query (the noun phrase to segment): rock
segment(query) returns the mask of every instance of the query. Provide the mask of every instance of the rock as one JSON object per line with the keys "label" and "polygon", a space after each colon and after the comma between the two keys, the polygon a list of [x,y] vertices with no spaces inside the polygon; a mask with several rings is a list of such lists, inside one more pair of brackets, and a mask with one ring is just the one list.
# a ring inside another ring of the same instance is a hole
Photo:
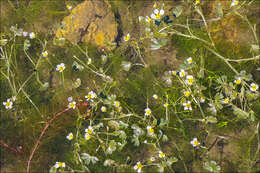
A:
{"label": "rock", "polygon": [[111,48],[105,42],[114,42],[116,37],[118,33],[117,28],[117,24],[114,13],[112,11],[110,4],[105,0],[87,0],[74,8],[69,16],[65,17],[62,22],[62,27],[57,30],[56,35],[59,38],[63,37],[75,43],[80,42],[85,42],[93,44],[100,48],[104,48],[110,50]]}

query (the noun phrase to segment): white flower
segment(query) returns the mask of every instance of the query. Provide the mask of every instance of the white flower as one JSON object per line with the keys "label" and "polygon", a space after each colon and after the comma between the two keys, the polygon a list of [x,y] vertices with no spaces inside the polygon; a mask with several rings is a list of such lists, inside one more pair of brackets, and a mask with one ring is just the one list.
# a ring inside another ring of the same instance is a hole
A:
{"label": "white flower", "polygon": [[77,102],[73,101],[68,104],[68,108],[70,108],[75,109],[76,107],[76,103]]}
{"label": "white flower", "polygon": [[101,107],[101,112],[106,112],[107,110],[108,109],[104,106]]}
{"label": "white flower", "polygon": [[205,101],[205,96],[201,96],[200,101],[202,103],[206,102]]}
{"label": "white flower", "polygon": [[239,1],[237,0],[232,0],[231,6],[229,7],[232,7],[238,5]]}
{"label": "white flower", "polygon": [[71,102],[73,101],[73,98],[72,97],[68,97],[68,101]]}
{"label": "white flower", "polygon": [[238,85],[241,84],[241,78],[239,76],[235,81],[234,79],[234,83]]}
{"label": "white flower", "polygon": [[66,137],[68,140],[72,140],[73,138],[73,133],[69,133]]}
{"label": "white flower", "polygon": [[152,156],[150,159],[151,162],[154,162],[155,160],[154,156],[153,158]]}
{"label": "white flower", "polygon": [[90,135],[93,134],[94,134],[94,130],[93,130],[92,126],[89,126],[89,127],[85,129],[85,132]]}
{"label": "white flower", "polygon": [[151,18],[156,20],[160,19],[163,14],[164,16],[164,11],[162,8],[160,11],[157,9],[156,8],[152,14],[151,13]]}
{"label": "white flower", "polygon": [[196,147],[200,145],[199,140],[198,142],[197,138],[193,138],[193,139],[190,143],[194,146],[192,147]]}
{"label": "white flower", "polygon": [[14,102],[16,101],[16,96],[12,96],[11,100]]}
{"label": "white flower", "polygon": [[222,103],[227,104],[228,104],[230,100],[228,99],[230,98],[225,98],[222,102]]}
{"label": "white flower", "polygon": [[146,108],[145,111],[145,116],[147,116],[151,115],[151,109],[150,108]]}
{"label": "white flower", "polygon": [[31,32],[29,35],[30,39],[34,39],[36,36],[34,32]]}
{"label": "white flower", "polygon": [[151,22],[151,18],[148,16],[146,16],[145,20],[148,24],[149,23]]}
{"label": "white flower", "polygon": [[140,23],[144,18],[143,16],[139,16],[138,19]]}
{"label": "white flower", "polygon": [[69,4],[67,4],[66,7],[69,11],[70,10],[72,9],[72,6]]}
{"label": "white flower", "polygon": [[118,101],[114,101],[113,105],[117,108],[120,107],[120,102]]}
{"label": "white flower", "polygon": [[259,86],[256,84],[255,83],[251,83],[250,85],[250,89],[253,93],[254,92],[257,90],[258,90]]}
{"label": "white flower", "polygon": [[65,163],[63,162],[55,162],[57,163],[53,166],[56,168],[61,168],[59,167],[65,168]]}
{"label": "white flower", "polygon": [[85,136],[84,136],[86,140],[88,140],[92,137],[87,133],[85,133]]}
{"label": "white flower", "polygon": [[87,63],[88,65],[92,63],[92,59],[90,58],[88,58],[88,62]]}
{"label": "white flower", "polygon": [[153,136],[154,134],[154,130],[151,126],[147,126],[147,132],[149,136]]}
{"label": "white flower", "polygon": [[192,64],[193,60],[192,61],[192,57],[189,57],[187,60],[188,64]]}
{"label": "white flower", "polygon": [[24,32],[22,33],[24,37],[28,36],[28,32]]}
{"label": "white flower", "polygon": [[154,99],[158,99],[158,95],[154,94],[153,93],[153,97]]}
{"label": "white flower", "polygon": [[198,5],[200,2],[200,0],[195,0],[194,3],[194,5]]}
{"label": "white flower", "polygon": [[183,103],[184,109],[185,110],[190,110],[191,111],[192,110],[191,101],[187,101],[189,102]]}
{"label": "white flower", "polygon": [[188,97],[192,94],[188,91],[185,91],[184,94],[185,97]]}
{"label": "white flower", "polygon": [[164,158],[165,156],[165,154],[161,151],[159,151],[159,158]]}
{"label": "white flower", "polygon": [[186,73],[182,68],[179,73],[179,75],[181,78],[185,76],[186,74]]}
{"label": "white flower", "polygon": [[87,101],[91,99],[95,99],[97,96],[95,92],[91,91],[90,91],[87,96],[84,97],[88,100]]}
{"label": "white flower", "polygon": [[130,36],[129,32],[125,37],[124,35],[124,41],[127,41],[125,42],[129,41],[130,37]]}
{"label": "white flower", "polygon": [[140,162],[137,162],[135,166],[134,165],[134,170],[135,170],[139,173],[143,170],[141,170],[143,166]]}
{"label": "white flower", "polygon": [[6,109],[11,109],[13,104],[14,103],[10,100],[12,99],[7,99],[7,101],[2,103],[4,104],[2,105],[4,105]]}
{"label": "white flower", "polygon": [[63,63],[59,64],[58,64],[56,68],[56,71],[63,72],[65,68],[65,64]]}
{"label": "white flower", "polygon": [[191,75],[187,75],[186,78],[185,83],[188,85],[192,85],[194,81],[194,77]]}
{"label": "white flower", "polygon": [[42,52],[42,56],[45,57],[49,56],[48,55],[48,53],[49,52],[46,51]]}

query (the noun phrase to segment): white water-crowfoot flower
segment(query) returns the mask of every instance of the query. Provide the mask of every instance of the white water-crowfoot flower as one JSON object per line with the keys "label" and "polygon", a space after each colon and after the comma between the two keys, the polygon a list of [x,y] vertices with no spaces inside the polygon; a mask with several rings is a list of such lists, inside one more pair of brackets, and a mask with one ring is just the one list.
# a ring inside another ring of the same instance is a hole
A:
{"label": "white water-crowfoot flower", "polygon": [[237,0],[232,0],[231,6],[229,7],[232,7],[238,5],[239,1]]}
{"label": "white water-crowfoot flower", "polygon": [[184,110],[190,110],[191,111],[192,110],[191,101],[186,101],[188,102],[184,103],[183,102]]}
{"label": "white water-crowfoot flower", "polygon": [[151,13],[151,18],[157,20],[161,18],[161,16],[165,15],[164,14],[164,10],[162,8],[160,11],[157,9],[156,8],[152,14]]}
{"label": "white water-crowfoot flower", "polygon": [[125,42],[129,41],[130,37],[130,36],[129,32],[125,37],[124,35],[124,41],[127,41]]}
{"label": "white water-crowfoot flower", "polygon": [[68,140],[72,140],[73,138],[73,133],[69,133],[66,137]]}
{"label": "white water-crowfoot flower", "polygon": [[66,7],[69,11],[70,10],[72,9],[72,6],[69,4],[67,4]]}
{"label": "white water-crowfoot flower", "polygon": [[90,58],[88,58],[88,62],[87,63],[88,65],[92,63],[92,59]]}
{"label": "white water-crowfoot flower", "polygon": [[55,162],[57,163],[53,166],[57,169],[62,167],[63,168],[65,168],[65,166],[66,166],[64,162]]}
{"label": "white water-crowfoot flower", "polygon": [[34,39],[36,36],[34,32],[31,32],[29,35],[30,39]]}
{"label": "white water-crowfoot flower", "polygon": [[68,97],[68,101],[71,102],[73,101],[73,97],[69,96],[71,97]]}
{"label": "white water-crowfoot flower", "polygon": [[222,102],[225,104],[228,104],[230,100],[229,98],[225,98]]}
{"label": "white water-crowfoot flower", "polygon": [[182,68],[179,73],[179,75],[181,78],[185,76],[186,74],[186,73]]}
{"label": "white water-crowfoot flower", "polygon": [[200,145],[199,140],[198,142],[197,138],[193,138],[193,139],[190,143],[194,146],[192,147],[196,147]]}
{"label": "white water-crowfoot flower", "polygon": [[89,126],[89,127],[85,129],[85,132],[90,135],[93,134],[94,134],[94,130],[93,130],[92,126]]}
{"label": "white water-crowfoot flower", "polygon": [[188,91],[185,91],[184,94],[185,97],[188,97],[192,94]]}
{"label": "white water-crowfoot flower", "polygon": [[88,100],[86,101],[88,101],[92,99],[95,99],[97,96],[95,92],[91,91],[90,91],[87,96],[84,97]]}
{"label": "white water-crowfoot flower", "polygon": [[238,85],[241,84],[241,80],[243,80],[239,77],[237,77],[235,81],[234,79],[234,83]]}
{"label": "white water-crowfoot flower", "polygon": [[257,84],[253,83],[251,83],[250,86],[250,90],[253,92],[257,91],[259,87]]}
{"label": "white water-crowfoot flower", "polygon": [[153,97],[154,99],[158,99],[158,95],[154,94],[153,93]]}
{"label": "white water-crowfoot flower", "polygon": [[153,158],[152,156],[150,159],[151,162],[154,162],[155,160],[154,156]]}
{"label": "white water-crowfoot flower", "polygon": [[151,18],[148,16],[146,16],[145,19],[146,23],[150,23],[151,22]]}
{"label": "white water-crowfoot flower", "polygon": [[42,57],[47,57],[48,56],[48,52],[47,51],[43,51],[45,52],[42,52]]}
{"label": "white water-crowfoot flower", "polygon": [[68,108],[70,108],[75,109],[76,107],[76,103],[77,102],[73,101],[68,104]]}
{"label": "white water-crowfoot flower", "polygon": [[134,167],[134,171],[135,170],[139,173],[143,170],[142,169],[143,165],[139,162],[138,161]]}
{"label": "white water-crowfoot flower", "polygon": [[87,133],[85,133],[85,136],[84,136],[86,140],[88,140],[92,137]]}
{"label": "white water-crowfoot flower", "polygon": [[159,151],[159,158],[165,158],[165,154],[161,151]]}
{"label": "white water-crowfoot flower", "polygon": [[187,60],[188,64],[192,64],[193,60],[192,61],[192,57],[189,57]]}
{"label": "white water-crowfoot flower", "polygon": [[23,31],[25,32],[22,33],[24,37],[28,36],[28,32]]}
{"label": "white water-crowfoot flower", "polygon": [[153,136],[154,134],[154,130],[151,126],[147,126],[147,132],[149,136]]}
{"label": "white water-crowfoot flower", "polygon": [[117,108],[120,107],[120,102],[118,101],[114,101],[113,105]]}
{"label": "white water-crowfoot flower", "polygon": [[146,108],[145,111],[145,116],[147,116],[151,115],[152,112],[150,108]]}
{"label": "white water-crowfoot flower", "polygon": [[63,63],[59,64],[58,64],[56,68],[56,71],[63,72],[65,69],[65,64]]}
{"label": "white water-crowfoot flower", "polygon": [[4,105],[6,109],[11,109],[13,104],[14,103],[10,100],[12,99],[7,99],[7,101],[2,103],[4,104],[2,105]]}
{"label": "white water-crowfoot flower", "polygon": [[194,81],[194,77],[191,75],[187,75],[186,78],[185,83],[188,85],[192,85]]}
{"label": "white water-crowfoot flower", "polygon": [[104,106],[101,107],[101,112],[106,112],[107,110],[108,109]]}

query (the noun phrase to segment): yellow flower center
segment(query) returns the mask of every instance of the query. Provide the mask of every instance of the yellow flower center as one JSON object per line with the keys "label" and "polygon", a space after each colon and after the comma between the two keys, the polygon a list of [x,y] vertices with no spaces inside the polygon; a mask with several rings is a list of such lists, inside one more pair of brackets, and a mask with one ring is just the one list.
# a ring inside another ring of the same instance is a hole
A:
{"label": "yellow flower center", "polygon": [[154,129],[153,128],[149,128],[148,132],[149,130],[149,133],[153,134],[154,133]]}
{"label": "yellow flower center", "polygon": [[147,110],[146,113],[148,115],[150,115],[151,114],[151,110]]}
{"label": "yellow flower center", "polygon": [[181,76],[185,76],[185,72],[181,72],[180,75]]}
{"label": "yellow flower center", "polygon": [[91,137],[92,136],[88,135],[86,136],[86,140],[89,140]]}
{"label": "yellow flower center", "polygon": [[6,102],[6,107],[9,107],[11,104],[11,102]]}
{"label": "yellow flower center", "polygon": [[200,2],[200,0],[195,0],[195,4],[199,4]]}
{"label": "yellow flower center", "polygon": [[188,102],[186,105],[187,108],[190,108],[191,106],[190,102],[189,104]]}
{"label": "yellow flower center", "polygon": [[113,104],[117,107],[121,106],[119,105],[121,104],[117,101]]}
{"label": "yellow flower center", "polygon": [[44,52],[43,55],[45,57],[47,57],[48,53],[46,52]]}
{"label": "yellow flower center", "polygon": [[229,98],[227,98],[223,100],[225,101],[223,102],[228,103],[229,102]]}
{"label": "yellow flower center", "polygon": [[161,159],[162,158],[166,155],[162,152],[160,154]]}
{"label": "yellow flower center", "polygon": [[235,5],[238,5],[238,1],[236,0],[234,2]]}
{"label": "yellow flower center", "polygon": [[61,167],[62,167],[63,163],[62,165],[62,162],[58,162],[58,166]]}
{"label": "yellow flower center", "polygon": [[236,84],[240,84],[241,82],[241,80],[237,79],[236,82]]}
{"label": "yellow flower center", "polygon": [[88,134],[92,134],[93,132],[93,130],[92,129],[88,129]]}
{"label": "yellow flower center", "polygon": [[73,137],[72,133],[70,136],[69,134],[69,136],[70,141]]}
{"label": "yellow flower center", "polygon": [[189,59],[188,62],[191,63],[192,63],[192,59]]}
{"label": "yellow flower center", "polygon": [[125,41],[128,41],[130,38],[130,36],[128,35],[126,36],[125,37]]}
{"label": "yellow flower center", "polygon": [[190,96],[190,92],[188,91],[187,91],[183,94],[187,97]]}
{"label": "yellow flower center", "polygon": [[252,90],[256,90],[257,86],[256,85],[252,85],[251,89],[252,87]]}
{"label": "yellow flower center", "polygon": [[156,15],[155,13],[155,18],[158,19],[160,18],[160,14],[158,12]]}
{"label": "yellow flower center", "polygon": [[176,71],[172,71],[172,75],[176,75]]}
{"label": "yellow flower center", "polygon": [[194,80],[193,78],[189,78],[188,81],[189,84],[192,84]]}
{"label": "yellow flower center", "polygon": [[147,20],[149,22],[151,22],[151,18],[148,17]]}
{"label": "yellow flower center", "polygon": [[196,139],[194,142],[194,146],[198,146],[199,143]]}
{"label": "yellow flower center", "polygon": [[142,169],[143,165],[140,163],[138,163],[136,167],[137,167],[138,170]]}
{"label": "yellow flower center", "polygon": [[59,69],[59,71],[63,71],[64,68],[65,67],[61,66],[57,69]]}

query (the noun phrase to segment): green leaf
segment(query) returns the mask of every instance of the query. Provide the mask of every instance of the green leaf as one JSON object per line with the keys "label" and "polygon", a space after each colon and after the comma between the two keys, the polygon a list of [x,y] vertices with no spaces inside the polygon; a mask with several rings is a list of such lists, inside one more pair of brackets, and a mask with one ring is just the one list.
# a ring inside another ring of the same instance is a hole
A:
{"label": "green leaf", "polygon": [[238,116],[239,119],[245,119],[249,118],[249,113],[246,112],[239,108],[235,106],[233,106],[233,113]]}
{"label": "green leaf", "polygon": [[24,42],[24,49],[27,50],[28,50],[31,45],[29,40],[27,38]]}
{"label": "green leaf", "polygon": [[123,69],[123,70],[128,71],[130,70],[131,66],[131,62],[125,61],[123,61],[121,65]]}
{"label": "green leaf", "polygon": [[181,9],[183,9],[181,5],[177,6],[173,11],[173,12],[177,18],[178,17],[181,15],[181,14],[183,10]]}
{"label": "green leaf", "polygon": [[218,122],[216,117],[210,116],[206,118],[206,122],[209,123],[207,122],[212,123],[217,123]]}

